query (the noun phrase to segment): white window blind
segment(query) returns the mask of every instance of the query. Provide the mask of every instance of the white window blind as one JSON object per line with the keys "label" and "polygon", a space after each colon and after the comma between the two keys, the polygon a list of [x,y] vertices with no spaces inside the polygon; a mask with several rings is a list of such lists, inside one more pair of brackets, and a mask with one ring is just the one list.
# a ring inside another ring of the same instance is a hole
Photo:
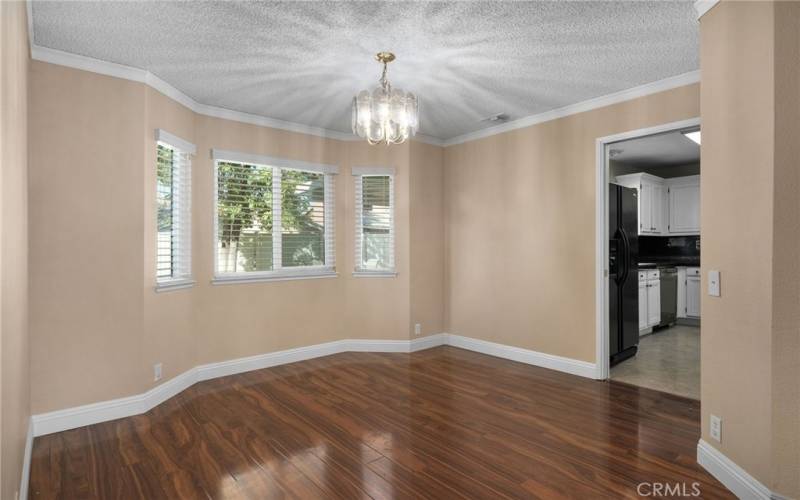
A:
{"label": "white window blind", "polygon": [[312,164],[281,166],[255,163],[251,160],[271,160],[266,158],[215,150],[216,198],[216,249],[215,282],[253,280],[331,275],[335,273],[334,219],[334,175],[329,168],[313,169]]}
{"label": "white window blind", "polygon": [[157,228],[156,273],[157,289],[165,289],[192,285],[191,258],[191,156],[196,151],[193,145],[162,130],[156,130],[157,206]]}
{"label": "white window blind", "polygon": [[378,168],[355,167],[352,172],[355,177],[355,274],[374,274],[379,275],[395,273],[394,180],[394,169]]}

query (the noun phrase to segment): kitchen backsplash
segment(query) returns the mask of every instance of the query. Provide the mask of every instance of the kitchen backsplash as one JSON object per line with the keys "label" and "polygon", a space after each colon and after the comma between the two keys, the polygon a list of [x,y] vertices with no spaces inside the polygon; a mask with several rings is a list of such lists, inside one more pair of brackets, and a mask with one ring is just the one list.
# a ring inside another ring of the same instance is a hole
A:
{"label": "kitchen backsplash", "polygon": [[640,260],[649,257],[700,257],[700,236],[676,236],[670,237],[648,236],[639,236],[639,248]]}

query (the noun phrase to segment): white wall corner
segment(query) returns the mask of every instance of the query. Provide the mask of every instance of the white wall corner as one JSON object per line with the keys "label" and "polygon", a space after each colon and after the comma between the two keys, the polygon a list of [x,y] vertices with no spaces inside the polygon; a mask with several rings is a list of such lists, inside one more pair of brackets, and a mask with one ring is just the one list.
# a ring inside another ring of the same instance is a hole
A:
{"label": "white wall corner", "polygon": [[694,7],[697,13],[697,20],[699,21],[701,17],[705,14],[720,2],[720,0],[698,0],[694,2]]}
{"label": "white wall corner", "polygon": [[26,438],[26,442],[24,451],[19,490],[19,500],[27,500],[29,489],[29,483],[34,433],[34,426],[32,416],[28,421],[28,428]]}
{"label": "white wall corner", "polygon": [[753,477],[742,468],[706,441],[700,439],[697,446],[697,461],[700,465],[740,499],[747,500],[767,500],[781,498],[773,494],[768,488]]}

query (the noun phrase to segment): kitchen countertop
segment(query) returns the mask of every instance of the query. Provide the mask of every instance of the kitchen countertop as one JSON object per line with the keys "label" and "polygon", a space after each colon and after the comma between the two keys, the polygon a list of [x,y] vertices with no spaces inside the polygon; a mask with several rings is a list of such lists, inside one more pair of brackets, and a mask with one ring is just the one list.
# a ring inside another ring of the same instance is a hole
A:
{"label": "kitchen countertop", "polygon": [[674,266],[675,267],[699,267],[700,263],[699,258],[693,257],[665,257],[661,258],[643,257],[638,266],[641,269],[654,269],[660,267]]}

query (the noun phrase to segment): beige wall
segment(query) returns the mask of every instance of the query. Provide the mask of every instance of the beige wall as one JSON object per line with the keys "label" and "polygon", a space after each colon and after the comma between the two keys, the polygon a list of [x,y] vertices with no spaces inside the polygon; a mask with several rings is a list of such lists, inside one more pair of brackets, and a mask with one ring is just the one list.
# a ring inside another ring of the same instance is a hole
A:
{"label": "beige wall", "polygon": [[444,155],[445,172],[446,270],[446,331],[454,333],[590,362],[595,361],[595,208],[596,138],[699,116],[699,85],[695,84],[446,148]]}
{"label": "beige wall", "polygon": [[135,394],[143,388],[141,359],[143,322],[142,280],[144,261],[144,159],[145,88],[140,84],[38,62],[31,63],[29,231],[30,238],[31,360],[32,405],[33,413]]}
{"label": "beige wall", "polygon": [[[345,295],[347,303],[345,321],[345,338],[402,339],[408,339],[410,328],[409,316],[410,302],[410,257],[409,250],[411,221],[409,215],[410,186],[409,182],[410,156],[408,143],[397,147],[371,146],[359,141],[347,144],[347,166],[338,185],[344,184],[346,211],[337,221],[343,221],[347,243],[344,255],[338,253],[337,258],[347,266],[340,271],[344,276]],[[368,166],[391,167],[396,168],[395,185],[395,261],[397,278],[357,278],[352,276],[355,261],[354,250],[354,196],[355,182],[349,169],[354,166]]]}
{"label": "beige wall", "polygon": [[30,414],[30,390],[28,324],[28,296],[27,177],[28,75],[29,55],[26,8],[25,2],[0,2],[0,107],[2,114],[0,125],[0,280],[3,284],[0,288],[0,389],[2,396],[0,411],[0,498],[14,499],[20,485],[22,462]]}
{"label": "beige wall", "polygon": [[[424,146],[425,157],[413,143],[389,148],[317,137],[199,115],[145,85],[36,61],[31,67],[31,257],[32,405],[34,414],[136,394],[153,387],[153,363],[162,362],[165,381],[196,365],[346,338],[379,339],[408,339],[413,333],[412,318],[420,316],[426,334],[441,332],[441,282],[435,275],[443,269],[442,236],[431,237],[441,223],[441,208],[427,195],[441,191],[441,147]],[[213,286],[213,176],[212,147],[279,157],[339,165],[340,173],[335,177],[337,278]],[[193,164],[193,271],[197,284],[192,289],[155,293],[155,131],[159,127],[198,145]],[[396,168],[396,262],[398,274],[395,278],[353,278],[354,184],[351,166],[390,166]],[[416,214],[428,215],[413,232],[433,251],[429,260],[418,254],[412,274],[411,253],[411,196],[421,198]],[[414,195],[411,184],[412,150],[416,152],[416,185],[425,195]],[[417,276],[420,297],[412,314],[411,275]]]}
{"label": "beige wall", "polygon": [[[154,385],[152,365],[161,361],[163,368],[163,378],[167,380],[191,368],[196,364],[197,336],[194,327],[197,318],[195,312],[196,294],[188,290],[154,294],[155,280],[156,216],[156,169],[146,167],[156,165],[156,145],[154,139],[154,129],[161,128],[191,142],[195,141],[195,113],[151,88],[145,87],[146,119],[142,126],[141,137],[144,159],[142,195],[144,202],[138,212],[143,229],[143,262],[138,284],[143,303],[143,326],[141,351],[142,359],[137,361],[138,379],[143,382],[142,388],[149,388],[148,382]],[[193,256],[193,268],[198,269],[197,257]],[[109,83],[114,84],[113,78]]]}
{"label": "beige wall", "polygon": [[[798,136],[800,132],[800,98],[797,91],[800,80],[800,9],[796,3],[721,2],[701,19],[703,146],[702,150],[703,180],[701,195],[703,238],[702,268],[704,277],[709,269],[721,270],[722,297],[702,296],[703,325],[702,346],[702,424],[703,438],[775,492],[790,497],[800,497],[800,344],[797,337],[800,333],[800,203],[797,195],[800,184]],[[709,436],[708,424],[710,413],[722,417],[722,440],[718,443]],[[759,244],[742,244],[742,236]]]}
{"label": "beige wall", "polygon": [[775,6],[775,174],[773,211],[775,216],[773,227],[774,248],[773,253],[773,326],[771,375],[772,379],[772,458],[773,466],[771,488],[787,497],[800,498],[800,195],[800,80],[800,2],[777,2]]}
{"label": "beige wall", "polygon": [[422,336],[444,332],[444,226],[443,197],[444,191],[443,148],[418,142],[411,142],[410,178],[411,188],[410,212],[412,221],[410,246],[411,272],[410,281],[411,295],[411,333],[413,338],[415,324],[420,324]]}

